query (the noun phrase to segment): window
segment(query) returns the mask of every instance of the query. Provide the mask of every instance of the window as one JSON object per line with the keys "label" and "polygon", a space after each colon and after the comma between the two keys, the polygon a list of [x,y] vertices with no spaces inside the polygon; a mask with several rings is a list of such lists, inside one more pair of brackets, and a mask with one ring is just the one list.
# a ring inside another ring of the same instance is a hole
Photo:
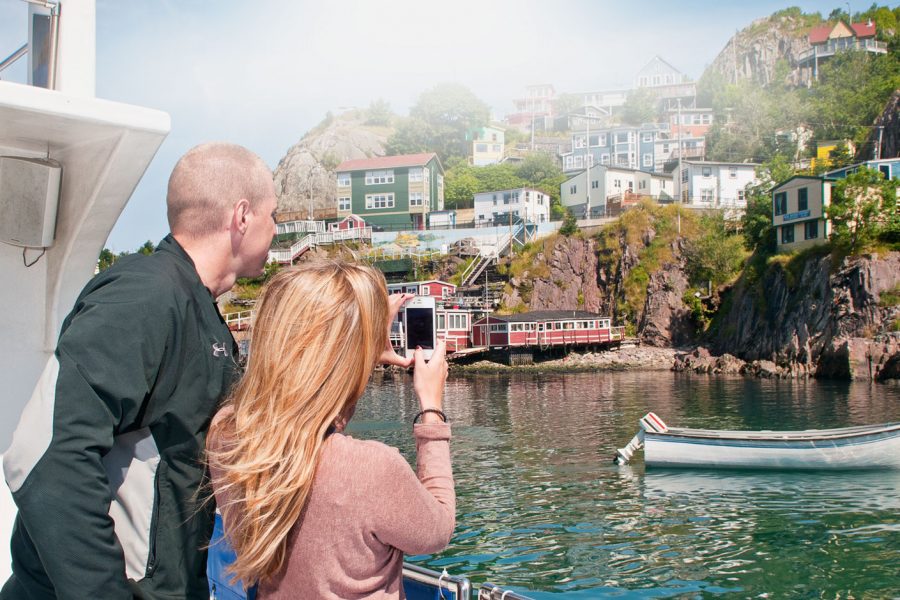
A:
{"label": "window", "polygon": [[598,137],[598,145],[601,146],[606,146],[607,144],[607,134],[605,133],[600,133]]}
{"label": "window", "polygon": [[598,189],[599,187],[599,181],[597,180],[593,180],[591,183],[591,188],[594,189]]}
{"label": "window", "polygon": [[418,207],[423,206],[423,195],[421,192],[409,193],[409,207]]}
{"label": "window", "polygon": [[337,187],[349,187],[351,184],[351,177],[350,173],[339,173],[337,176]]}
{"label": "window", "polygon": [[610,155],[608,154],[602,154],[600,158],[600,164],[603,165],[609,165],[610,161]]}
{"label": "window", "polygon": [[890,165],[881,165],[878,167],[879,171],[883,174],[885,179],[888,180],[891,178],[890,175]]}
{"label": "window", "polygon": [[491,136],[491,141],[497,142],[497,134],[495,133],[494,132]]}
{"label": "window", "polygon": [[394,183],[394,174],[393,170],[378,170],[376,171],[367,171],[365,177],[365,185],[387,184]]}
{"label": "window", "polygon": [[647,132],[643,134],[643,142],[647,143],[652,142],[653,142],[653,133],[651,132]]}
{"label": "window", "polygon": [[806,240],[818,238],[818,221],[816,220],[805,222],[804,227],[805,238]]}
{"label": "window", "polygon": [[395,205],[394,193],[389,193],[387,194],[368,194],[365,196],[366,200],[366,209],[380,209],[393,208]]}
{"label": "window", "polygon": [[338,211],[351,211],[351,197],[338,197]]}
{"label": "window", "polygon": [[457,314],[451,313],[447,315],[447,319],[449,324],[448,329],[451,330],[463,330],[467,329],[466,316],[465,314]]}
{"label": "window", "polygon": [[669,153],[670,149],[670,147],[669,143],[663,143],[662,148],[663,153]]}
{"label": "window", "polygon": [[480,144],[476,144],[476,149],[475,147],[476,152],[482,153],[486,153],[488,150],[488,146],[487,144],[479,143]]}
{"label": "window", "polygon": [[638,185],[639,189],[646,189],[647,186],[645,185],[647,184],[646,180],[640,180]]}
{"label": "window", "polygon": [[570,194],[574,194],[577,193],[577,185],[571,185],[570,188]]}
{"label": "window", "polygon": [[436,328],[439,330],[446,330],[446,321],[444,313],[439,313],[435,316],[437,316],[437,323]]}
{"label": "window", "polygon": [[781,244],[794,243],[794,224],[790,224],[781,227]]}
{"label": "window", "polygon": [[408,182],[423,182],[423,169],[416,168],[414,169],[410,169],[408,173]]}
{"label": "window", "polygon": [[620,133],[616,133],[614,137],[614,144],[621,144],[628,143],[630,134],[626,132],[622,132]]}
{"label": "window", "polygon": [[808,210],[808,188],[799,188],[798,191],[798,211],[803,211]]}
{"label": "window", "polygon": [[737,167],[729,167],[729,177],[733,179],[737,179]]}
{"label": "window", "polygon": [[585,138],[582,136],[575,136],[573,140],[574,142],[574,148],[578,149],[579,148],[584,148],[585,146]]}
{"label": "window", "polygon": [[779,192],[774,194],[774,211],[776,216],[782,215],[787,212],[787,196],[786,192]]}
{"label": "window", "polygon": [[615,179],[613,183],[613,186],[616,188],[621,188],[621,180],[619,179]]}
{"label": "window", "polygon": [[710,188],[704,188],[700,190],[701,196],[701,201],[705,203],[712,203],[714,200],[714,189]]}
{"label": "window", "polygon": [[711,177],[711,167],[707,167],[705,165],[702,169],[701,173],[703,177],[707,177],[705,178]]}
{"label": "window", "polygon": [[497,144],[493,144],[495,145],[492,145],[492,151],[496,153],[501,151],[501,145]]}
{"label": "window", "polygon": [[683,169],[682,172],[682,182],[686,184],[689,180],[689,174],[688,169]]}
{"label": "window", "polygon": [[644,155],[643,153],[643,158],[642,162],[644,167],[651,167],[653,164],[653,155],[649,153],[645,153]]}
{"label": "window", "polygon": [[738,202],[745,202],[745,191],[743,190],[738,190],[737,193],[737,198]]}
{"label": "window", "polygon": [[574,164],[573,156],[570,155],[565,157],[565,170],[569,170],[573,168],[573,162]]}
{"label": "window", "polygon": [[583,168],[583,157],[579,155],[575,157],[575,169],[579,169]]}

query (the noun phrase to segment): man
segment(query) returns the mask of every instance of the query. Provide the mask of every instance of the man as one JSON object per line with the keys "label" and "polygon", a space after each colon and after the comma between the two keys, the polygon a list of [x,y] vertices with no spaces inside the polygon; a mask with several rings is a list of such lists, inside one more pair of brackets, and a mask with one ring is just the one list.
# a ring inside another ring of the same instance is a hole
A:
{"label": "man", "polygon": [[24,414],[4,459],[4,473],[19,509],[11,540],[13,574],[0,593],[1,600],[156,598],[208,598],[205,546],[212,531],[211,503],[204,503],[200,487],[205,471],[201,456],[210,419],[235,376],[235,342],[216,309],[215,298],[231,288],[237,277],[261,275],[275,231],[276,198],[271,172],[259,157],[239,146],[215,142],[191,149],[175,166],[168,184],[167,205],[170,233],[151,256],[127,257],[88,283],[62,327],[58,345]]}

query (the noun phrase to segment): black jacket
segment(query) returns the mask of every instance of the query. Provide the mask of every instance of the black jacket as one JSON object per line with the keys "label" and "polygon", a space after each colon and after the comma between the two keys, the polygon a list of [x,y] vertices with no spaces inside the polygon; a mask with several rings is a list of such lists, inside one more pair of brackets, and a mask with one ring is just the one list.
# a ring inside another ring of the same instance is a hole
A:
{"label": "black jacket", "polygon": [[204,503],[200,488],[205,476],[202,454],[210,420],[237,373],[235,342],[189,257],[171,236],[165,237],[153,255],[126,257],[88,283],[62,327],[55,355],[51,358],[14,434],[13,444],[4,456],[4,473],[19,510],[12,537],[13,574],[0,593],[1,600],[32,600],[48,598],[208,598],[205,546],[212,530],[212,502]]}

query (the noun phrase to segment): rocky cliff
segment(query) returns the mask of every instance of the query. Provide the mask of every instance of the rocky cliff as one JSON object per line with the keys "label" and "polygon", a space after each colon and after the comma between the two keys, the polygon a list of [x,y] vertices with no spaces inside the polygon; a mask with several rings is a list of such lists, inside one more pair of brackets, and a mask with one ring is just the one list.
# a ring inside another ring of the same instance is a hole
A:
{"label": "rocky cliff", "polygon": [[[659,347],[675,346],[692,343],[695,329],[690,312],[684,305],[682,297],[688,286],[682,255],[684,239],[657,235],[656,222],[651,218],[642,223],[640,230],[626,225],[611,228],[599,237],[575,236],[555,236],[542,242],[538,248],[519,257],[510,268],[510,283],[502,299],[503,307],[509,310],[584,310],[612,316],[617,325],[626,325],[639,335],[643,343]],[[649,273],[649,281],[645,286],[639,283],[643,278],[635,270],[643,261],[660,265]]]}
{"label": "rocky cliff", "polygon": [[811,375],[845,379],[872,379],[895,378],[900,355],[900,307],[896,304],[900,285],[900,253],[892,252],[882,256],[872,255],[844,260],[836,270],[832,269],[830,256],[797,256],[788,264],[773,264],[761,279],[753,284],[738,283],[717,320],[717,332],[712,346],[715,353],[728,353],[746,361],[770,361],[779,376]]}
{"label": "rocky cliff", "polygon": [[798,68],[799,55],[810,48],[807,37],[810,27],[820,20],[817,16],[804,15],[797,10],[787,10],[755,21],[732,37],[707,70],[723,76],[731,83],[747,80],[766,85],[779,79],[776,66],[782,58],[789,68],[783,83],[799,84],[807,82],[810,74]]}
{"label": "rocky cliff", "polygon": [[278,211],[286,213],[295,212],[305,215],[309,211],[311,203],[314,211],[334,208],[335,190],[335,166],[346,160],[383,156],[385,143],[392,132],[390,128],[365,125],[366,116],[363,111],[351,111],[335,117],[329,117],[305,135],[298,143],[291,147],[274,171],[276,189],[279,199]]}

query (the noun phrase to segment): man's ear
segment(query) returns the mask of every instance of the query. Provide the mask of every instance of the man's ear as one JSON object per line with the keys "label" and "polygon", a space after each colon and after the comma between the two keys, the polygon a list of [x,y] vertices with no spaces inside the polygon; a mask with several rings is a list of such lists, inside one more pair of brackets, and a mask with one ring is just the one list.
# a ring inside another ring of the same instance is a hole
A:
{"label": "man's ear", "polygon": [[246,199],[241,199],[235,203],[232,216],[232,226],[233,230],[242,234],[245,234],[249,225],[250,207],[250,202]]}

